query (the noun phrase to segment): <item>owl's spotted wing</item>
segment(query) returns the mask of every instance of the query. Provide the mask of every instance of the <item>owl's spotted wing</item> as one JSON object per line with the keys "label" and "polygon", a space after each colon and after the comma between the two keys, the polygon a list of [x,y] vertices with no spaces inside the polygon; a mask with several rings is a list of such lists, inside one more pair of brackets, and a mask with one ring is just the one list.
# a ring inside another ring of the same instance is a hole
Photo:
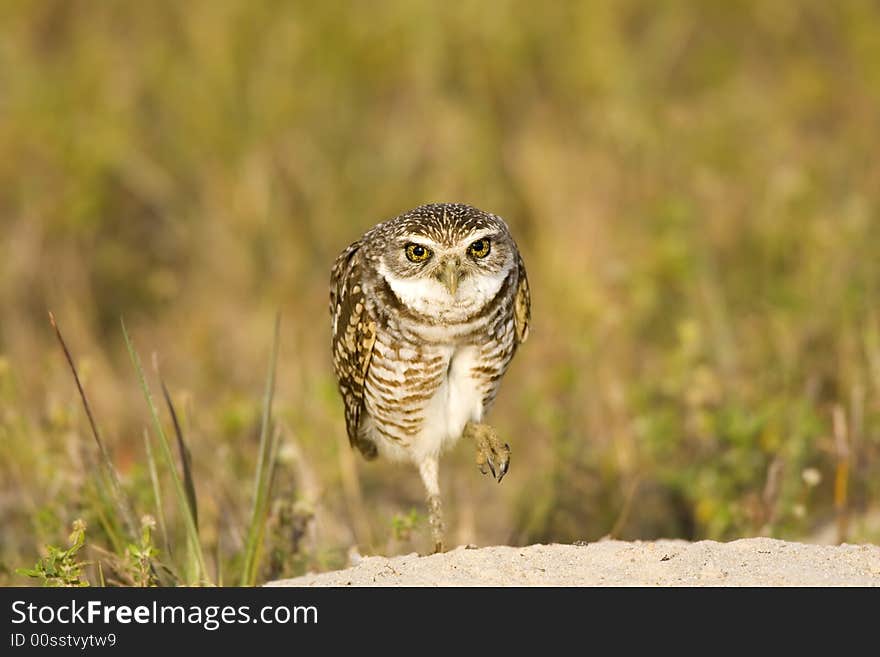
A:
{"label": "owl's spotted wing", "polygon": [[524,264],[521,257],[517,256],[518,282],[514,300],[514,316],[517,340],[517,344],[523,343],[527,338],[529,334],[530,314],[530,294],[527,276]]}
{"label": "owl's spotted wing", "polygon": [[361,281],[361,259],[359,251],[360,243],[356,242],[340,254],[332,268],[330,294],[330,307],[332,322],[332,356],[339,389],[344,400],[346,425],[350,444],[358,447],[369,459],[376,455],[375,445],[359,437],[358,429],[364,404],[364,384],[369,367],[376,336],[376,322],[369,314]]}

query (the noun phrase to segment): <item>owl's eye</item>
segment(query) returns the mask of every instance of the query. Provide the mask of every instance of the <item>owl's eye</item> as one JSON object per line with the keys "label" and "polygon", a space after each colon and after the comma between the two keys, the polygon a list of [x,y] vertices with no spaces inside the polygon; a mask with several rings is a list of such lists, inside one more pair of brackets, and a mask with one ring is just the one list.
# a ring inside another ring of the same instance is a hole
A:
{"label": "owl's eye", "polygon": [[468,253],[475,258],[484,258],[490,253],[490,239],[483,238],[473,242],[468,248]]}
{"label": "owl's eye", "polygon": [[423,262],[430,258],[432,254],[431,250],[426,247],[419,244],[410,243],[405,246],[405,252],[408,259],[413,262]]}

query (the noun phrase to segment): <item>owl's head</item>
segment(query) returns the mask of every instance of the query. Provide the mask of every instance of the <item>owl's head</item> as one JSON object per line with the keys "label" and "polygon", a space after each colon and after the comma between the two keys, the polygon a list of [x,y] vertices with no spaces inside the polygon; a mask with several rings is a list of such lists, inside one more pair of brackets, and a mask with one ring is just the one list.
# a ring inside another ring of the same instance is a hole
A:
{"label": "owl's head", "polygon": [[516,246],[504,221],[499,217],[463,204],[431,204],[418,207],[381,225],[382,246],[379,255],[378,271],[400,301],[412,310],[442,321],[462,321],[478,311],[497,295],[505,280],[516,267]]}

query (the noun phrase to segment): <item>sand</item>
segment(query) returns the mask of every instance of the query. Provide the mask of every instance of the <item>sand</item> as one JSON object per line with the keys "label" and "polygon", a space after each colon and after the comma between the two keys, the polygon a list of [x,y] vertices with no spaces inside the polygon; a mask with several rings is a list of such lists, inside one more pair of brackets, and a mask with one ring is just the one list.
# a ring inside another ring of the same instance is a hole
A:
{"label": "sand", "polygon": [[351,568],[272,582],[267,586],[880,586],[880,545],[813,545],[766,538],[751,538],[729,542],[661,540],[648,542],[601,541],[587,544],[565,545],[558,544],[521,547],[500,546],[479,548],[460,547],[444,553],[427,556],[412,554],[393,557],[363,557]]}

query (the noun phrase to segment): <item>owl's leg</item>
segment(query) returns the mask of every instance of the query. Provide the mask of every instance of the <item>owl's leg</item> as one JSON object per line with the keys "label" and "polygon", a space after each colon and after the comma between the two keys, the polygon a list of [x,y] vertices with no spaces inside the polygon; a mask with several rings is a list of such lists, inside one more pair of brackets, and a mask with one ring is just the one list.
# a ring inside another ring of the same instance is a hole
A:
{"label": "owl's leg", "polygon": [[491,471],[493,477],[500,483],[508,471],[510,462],[510,446],[499,439],[494,428],[486,424],[467,422],[462,436],[473,438],[476,443],[476,463],[482,474],[487,474],[486,467]]}
{"label": "owl's leg", "polygon": [[443,533],[444,533],[438,475],[439,457],[435,456],[426,460],[419,464],[419,472],[426,490],[429,510],[429,520],[434,547],[434,553],[443,552]]}

